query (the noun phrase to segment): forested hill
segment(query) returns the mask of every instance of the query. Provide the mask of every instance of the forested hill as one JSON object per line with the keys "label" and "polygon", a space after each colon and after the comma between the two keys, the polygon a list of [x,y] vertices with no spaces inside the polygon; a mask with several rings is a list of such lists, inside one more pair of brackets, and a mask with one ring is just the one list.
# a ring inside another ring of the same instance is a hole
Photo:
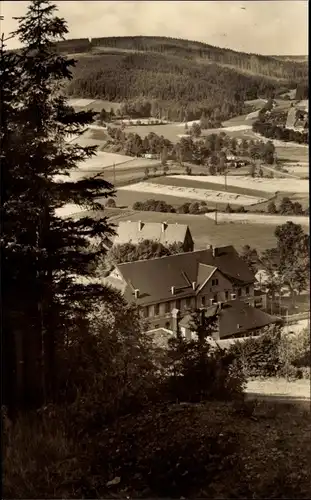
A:
{"label": "forested hill", "polygon": [[110,48],[127,51],[144,52],[157,52],[163,54],[169,54],[192,60],[194,58],[204,61],[214,62],[221,65],[226,65],[233,66],[236,70],[248,71],[260,75],[288,80],[307,79],[308,75],[307,61],[298,61],[294,58],[290,59],[286,57],[256,55],[239,52],[228,49],[220,48],[216,47],[200,42],[163,37],[134,36],[136,37],[113,37],[67,40],[59,43],[59,47],[61,51],[74,53],[81,52],[89,52],[96,51],[101,49]]}
{"label": "forested hill", "polygon": [[280,60],[271,57],[246,54],[218,48],[201,43],[160,37],[111,37],[103,38],[70,40],[59,43],[58,48],[62,53],[74,54],[78,62],[73,74],[73,79],[67,88],[68,95],[75,97],[98,98],[117,102],[141,98],[145,98],[160,103],[161,108],[172,112],[171,119],[176,119],[182,107],[188,110],[193,119],[199,117],[201,113],[216,113],[218,119],[226,119],[241,113],[244,100],[278,95],[307,81],[308,71],[307,64]]}

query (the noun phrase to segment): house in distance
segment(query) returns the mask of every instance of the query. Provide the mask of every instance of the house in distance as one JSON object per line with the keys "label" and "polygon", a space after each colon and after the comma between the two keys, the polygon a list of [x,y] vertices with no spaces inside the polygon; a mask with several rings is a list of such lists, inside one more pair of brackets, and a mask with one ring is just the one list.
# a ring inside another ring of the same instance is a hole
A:
{"label": "house in distance", "polygon": [[166,246],[176,243],[182,244],[183,252],[192,252],[194,248],[194,244],[190,230],[188,226],[183,224],[170,224],[166,222],[156,223],[158,222],[128,221],[121,221],[116,229],[116,235],[113,240],[114,245],[127,243],[138,244],[145,240],[150,240],[158,242]]}

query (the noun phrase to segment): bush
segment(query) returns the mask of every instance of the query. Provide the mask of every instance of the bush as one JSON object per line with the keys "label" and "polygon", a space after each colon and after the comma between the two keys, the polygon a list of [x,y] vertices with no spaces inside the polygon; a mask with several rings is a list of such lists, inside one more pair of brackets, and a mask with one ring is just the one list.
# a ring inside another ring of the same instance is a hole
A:
{"label": "bush", "polygon": [[274,201],[273,201],[269,202],[269,203],[267,207],[267,210],[269,214],[277,214],[278,212]]}
{"label": "bush", "polygon": [[284,364],[284,363],[280,358],[280,331],[278,327],[271,327],[268,331],[257,337],[252,337],[242,341],[238,341],[230,347],[229,352],[231,354],[235,357],[237,363],[245,377],[270,377],[279,375]]}
{"label": "bush", "polygon": [[189,213],[192,214],[199,214],[200,212],[200,206],[198,202],[194,202],[190,204],[189,209]]}
{"label": "bush", "polygon": [[143,203],[138,201],[134,203],[132,208],[134,209],[132,210],[136,210],[140,211],[143,210]]}
{"label": "bush", "polygon": [[189,209],[191,204],[188,202],[187,202],[182,205],[178,207],[177,212],[183,214],[187,214],[189,213]]}
{"label": "bush", "polygon": [[235,356],[221,349],[213,347],[206,341],[201,344],[198,340],[186,340],[182,338],[171,339],[168,354],[170,369],[170,374],[166,382],[166,389],[168,392],[168,397],[182,401],[186,401],[195,402],[214,399],[220,400],[237,399],[243,399],[243,392],[245,379],[241,371],[236,369]]}
{"label": "bush", "polygon": [[113,198],[109,198],[108,201],[107,201],[105,206],[108,208],[114,208],[116,207],[116,203],[114,199]]}
{"label": "bush", "polygon": [[135,202],[133,205],[133,209],[136,210],[147,211],[151,211],[167,213],[174,213],[176,212],[173,206],[168,204],[165,202],[160,200],[150,199],[143,202]]}
{"label": "bush", "polygon": [[281,339],[279,347],[279,354],[282,365],[282,374],[287,377],[304,378],[309,378],[308,373],[310,373],[310,338],[308,329],[304,329],[297,334],[288,335],[284,335]]}

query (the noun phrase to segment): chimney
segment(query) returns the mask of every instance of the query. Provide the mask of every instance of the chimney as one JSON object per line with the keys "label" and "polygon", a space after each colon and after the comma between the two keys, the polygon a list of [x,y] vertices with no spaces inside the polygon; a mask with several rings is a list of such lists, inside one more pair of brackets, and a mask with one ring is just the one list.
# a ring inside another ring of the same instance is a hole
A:
{"label": "chimney", "polygon": [[192,282],[192,288],[195,292],[196,288],[196,281]]}
{"label": "chimney", "polygon": [[138,299],[139,297],[139,289],[135,289],[134,292],[135,299]]}
{"label": "chimney", "polygon": [[141,231],[143,227],[143,222],[142,221],[138,221],[138,230]]}
{"label": "chimney", "polygon": [[167,227],[167,223],[166,222],[162,222],[161,224],[161,228],[162,232],[166,232],[165,231]]}
{"label": "chimney", "polygon": [[180,312],[178,309],[174,308],[172,311],[172,328],[173,334],[177,335],[179,331],[179,326]]}
{"label": "chimney", "polygon": [[175,293],[175,287],[173,286],[171,286],[171,294],[174,295]]}

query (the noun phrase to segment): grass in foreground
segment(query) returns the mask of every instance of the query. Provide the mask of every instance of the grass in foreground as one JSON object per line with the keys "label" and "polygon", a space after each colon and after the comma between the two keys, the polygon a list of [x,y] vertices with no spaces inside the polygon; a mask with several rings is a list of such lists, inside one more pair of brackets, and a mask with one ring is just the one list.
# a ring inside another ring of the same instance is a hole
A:
{"label": "grass in foreground", "polygon": [[205,404],[176,404],[153,406],[139,415],[123,417],[108,428],[101,428],[91,437],[84,433],[74,442],[62,431],[60,426],[40,422],[38,418],[31,423],[21,420],[5,434],[3,455],[4,498],[181,498],[251,498],[255,499],[270,498],[311,498],[311,476],[310,469],[311,447],[310,435],[311,429],[310,414],[291,405],[282,403],[228,403],[210,402]]}

